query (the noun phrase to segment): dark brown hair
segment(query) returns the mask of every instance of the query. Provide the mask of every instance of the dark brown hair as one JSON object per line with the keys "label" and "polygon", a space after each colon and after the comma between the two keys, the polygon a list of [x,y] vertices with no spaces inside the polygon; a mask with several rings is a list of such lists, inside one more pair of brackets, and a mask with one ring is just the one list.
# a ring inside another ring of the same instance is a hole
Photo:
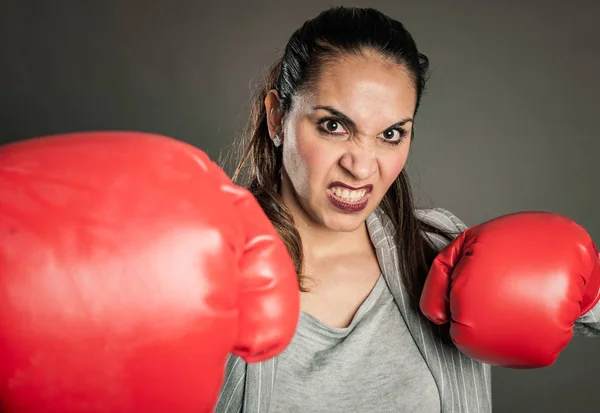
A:
{"label": "dark brown hair", "polygon": [[[418,52],[415,42],[402,24],[373,9],[361,8],[334,7],[305,22],[289,39],[282,57],[269,69],[263,82],[253,98],[248,122],[244,131],[238,139],[231,153],[240,157],[232,178],[234,182],[247,188],[252,192],[284,242],[295,264],[301,290],[305,291],[303,272],[302,242],[291,215],[275,188],[279,184],[282,161],[281,148],[276,148],[270,138],[264,101],[270,90],[277,90],[280,101],[280,109],[284,115],[291,107],[293,97],[316,81],[324,65],[337,57],[373,51],[383,58],[401,65],[411,73],[417,93],[417,110],[425,87],[428,60],[426,56]],[[386,193],[380,205],[395,226],[398,257],[404,283],[411,296],[413,304],[417,305],[428,270],[437,252],[427,240],[425,232],[448,236],[441,230],[419,220],[415,214],[411,190],[406,172],[402,171]]]}

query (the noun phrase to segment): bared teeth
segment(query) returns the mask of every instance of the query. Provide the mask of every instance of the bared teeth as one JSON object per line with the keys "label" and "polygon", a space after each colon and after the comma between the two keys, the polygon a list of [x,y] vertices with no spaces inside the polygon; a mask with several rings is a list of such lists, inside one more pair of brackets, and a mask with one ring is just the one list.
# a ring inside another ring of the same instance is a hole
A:
{"label": "bared teeth", "polygon": [[356,190],[350,190],[346,188],[338,187],[332,187],[331,190],[337,197],[345,201],[351,202],[355,202],[363,198],[367,192],[366,189]]}

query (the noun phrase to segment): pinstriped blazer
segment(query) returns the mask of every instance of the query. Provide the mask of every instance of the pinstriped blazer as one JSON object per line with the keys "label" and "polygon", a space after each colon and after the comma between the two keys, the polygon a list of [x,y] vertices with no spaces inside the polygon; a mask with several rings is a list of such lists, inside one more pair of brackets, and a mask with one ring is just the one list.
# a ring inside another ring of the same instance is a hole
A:
{"label": "pinstriped blazer", "polygon": [[[451,344],[442,343],[434,334],[435,326],[409,304],[409,295],[401,280],[394,239],[394,230],[391,220],[378,208],[367,218],[367,227],[384,277],[413,338],[429,368],[438,388],[440,399],[441,413],[488,413],[492,411],[491,383],[491,367],[467,357]],[[286,413],[284,412],[270,412],[269,408],[277,372],[278,357],[259,363],[247,364],[238,357],[230,355],[226,365],[224,381],[214,413]],[[432,209],[416,210],[421,219],[447,231],[457,234],[467,229],[465,224],[452,214],[444,209]],[[574,328],[575,334],[591,336],[600,336],[600,304],[577,321]],[[447,240],[433,234],[428,234],[436,248],[440,250],[447,245]]]}

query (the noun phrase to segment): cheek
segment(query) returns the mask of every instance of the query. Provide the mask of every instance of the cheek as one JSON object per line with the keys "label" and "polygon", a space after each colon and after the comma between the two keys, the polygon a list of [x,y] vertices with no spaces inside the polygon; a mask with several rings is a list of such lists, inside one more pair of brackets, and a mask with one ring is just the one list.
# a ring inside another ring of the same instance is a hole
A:
{"label": "cheek", "polygon": [[328,167],[332,153],[324,149],[324,141],[320,139],[313,127],[304,123],[299,122],[295,127],[287,132],[284,144],[284,166],[295,188],[296,192],[307,194],[310,190],[311,182],[317,184],[323,179]]}
{"label": "cheek", "polygon": [[409,145],[404,146],[406,147],[401,148],[382,159],[380,163],[381,173],[382,177],[385,183],[388,188],[402,171],[406,163],[408,157],[409,149]]}

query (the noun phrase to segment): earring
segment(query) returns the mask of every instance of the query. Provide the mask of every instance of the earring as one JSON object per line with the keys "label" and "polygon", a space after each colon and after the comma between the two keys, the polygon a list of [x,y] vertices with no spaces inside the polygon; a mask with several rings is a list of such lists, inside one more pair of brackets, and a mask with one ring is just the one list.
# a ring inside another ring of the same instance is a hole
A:
{"label": "earring", "polygon": [[281,144],[281,140],[279,136],[279,135],[276,134],[274,138],[273,139],[273,144],[276,146],[274,147],[279,147]]}

